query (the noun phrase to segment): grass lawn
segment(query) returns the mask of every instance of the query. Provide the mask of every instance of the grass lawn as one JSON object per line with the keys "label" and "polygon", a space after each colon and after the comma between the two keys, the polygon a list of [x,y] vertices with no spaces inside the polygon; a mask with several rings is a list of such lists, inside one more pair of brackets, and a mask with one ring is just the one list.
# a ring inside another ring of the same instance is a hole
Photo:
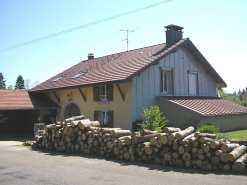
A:
{"label": "grass lawn", "polygon": [[236,131],[228,132],[224,133],[227,134],[230,140],[231,139],[247,139],[247,130],[240,130]]}

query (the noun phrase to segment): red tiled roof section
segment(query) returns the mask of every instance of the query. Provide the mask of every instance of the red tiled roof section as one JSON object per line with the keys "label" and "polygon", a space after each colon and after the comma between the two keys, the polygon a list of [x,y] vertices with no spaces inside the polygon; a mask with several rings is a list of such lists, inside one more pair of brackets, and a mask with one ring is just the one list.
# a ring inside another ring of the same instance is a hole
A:
{"label": "red tiled roof section", "polygon": [[[51,78],[30,90],[30,91],[40,91],[52,89],[56,89],[69,88],[73,87],[91,85],[103,83],[107,83],[119,81],[123,81],[123,82],[132,77],[141,70],[142,70],[156,60],[165,55],[177,47],[185,43],[187,39],[183,39],[169,48],[165,48],[166,44],[161,44],[120,53],[115,54],[97,58],[89,60],[83,61],[79,63]],[[70,78],[81,72],[87,72],[74,80]],[[64,76],[59,80],[53,83],[52,81],[60,76]]]}
{"label": "red tiled roof section", "polygon": [[247,107],[240,105],[236,103],[225,100],[220,98],[214,97],[180,97],[174,96],[176,97],[168,96],[162,97],[164,98],[170,102],[174,103],[178,105],[186,108],[205,116],[215,115],[234,114],[247,113]]}
{"label": "red tiled roof section", "polygon": [[0,110],[19,109],[52,109],[59,108],[59,106],[44,95],[42,94],[30,94],[25,90],[10,90],[0,89]]}

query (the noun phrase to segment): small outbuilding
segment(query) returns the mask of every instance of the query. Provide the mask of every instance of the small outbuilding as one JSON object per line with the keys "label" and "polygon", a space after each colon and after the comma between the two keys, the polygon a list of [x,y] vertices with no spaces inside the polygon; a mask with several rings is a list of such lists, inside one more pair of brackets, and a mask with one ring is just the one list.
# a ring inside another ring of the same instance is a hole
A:
{"label": "small outbuilding", "polygon": [[197,126],[198,123],[203,124],[209,123],[213,123],[219,126],[219,127],[222,132],[240,129],[247,129],[247,107],[225,100],[221,98],[215,97],[210,97],[188,96],[161,96],[156,98],[156,103],[160,108],[166,118],[169,119],[168,125],[183,128],[190,126]]}
{"label": "small outbuilding", "polygon": [[30,94],[25,90],[10,90],[0,89],[0,113],[1,117],[0,124],[0,134],[8,134],[13,133],[24,134],[30,134],[34,132],[34,123],[41,122],[51,123],[56,120],[56,116],[57,112],[61,107],[55,103],[43,94]]}

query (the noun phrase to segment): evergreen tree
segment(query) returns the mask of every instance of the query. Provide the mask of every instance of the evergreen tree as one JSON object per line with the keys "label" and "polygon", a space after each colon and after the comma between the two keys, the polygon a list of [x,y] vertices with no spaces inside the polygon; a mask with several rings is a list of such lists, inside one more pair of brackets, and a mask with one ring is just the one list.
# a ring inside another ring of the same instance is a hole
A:
{"label": "evergreen tree", "polygon": [[241,94],[241,90],[239,88],[238,94]]}
{"label": "evergreen tree", "polygon": [[16,81],[15,88],[16,89],[25,89],[23,77],[20,75],[19,75]]}
{"label": "evergreen tree", "polygon": [[0,72],[0,89],[6,89],[6,86],[3,74]]}

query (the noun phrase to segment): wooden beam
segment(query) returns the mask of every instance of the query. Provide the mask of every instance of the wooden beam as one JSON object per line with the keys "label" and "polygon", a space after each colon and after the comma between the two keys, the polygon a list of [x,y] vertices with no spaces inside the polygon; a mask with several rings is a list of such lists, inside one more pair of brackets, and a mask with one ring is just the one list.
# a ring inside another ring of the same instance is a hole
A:
{"label": "wooden beam", "polygon": [[79,91],[81,95],[85,102],[86,102],[86,97],[82,91],[81,88],[78,88]]}
{"label": "wooden beam", "polygon": [[53,91],[53,93],[59,103],[60,103],[60,99],[57,95],[55,91]]}
{"label": "wooden beam", "polygon": [[123,93],[121,88],[119,84],[116,84],[119,92],[123,100],[124,101],[125,101],[125,97],[124,93]]}

